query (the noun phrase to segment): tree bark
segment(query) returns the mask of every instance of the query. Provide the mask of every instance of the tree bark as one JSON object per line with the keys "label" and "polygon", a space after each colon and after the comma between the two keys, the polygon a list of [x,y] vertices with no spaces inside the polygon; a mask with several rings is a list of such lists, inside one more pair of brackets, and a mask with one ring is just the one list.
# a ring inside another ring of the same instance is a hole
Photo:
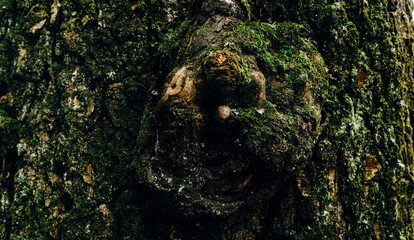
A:
{"label": "tree bark", "polygon": [[145,0],[129,1],[79,0],[71,1],[49,0],[1,0],[0,9],[0,239],[408,239],[414,239],[414,150],[413,146],[414,94],[414,4],[411,0],[346,1],[188,0]]}

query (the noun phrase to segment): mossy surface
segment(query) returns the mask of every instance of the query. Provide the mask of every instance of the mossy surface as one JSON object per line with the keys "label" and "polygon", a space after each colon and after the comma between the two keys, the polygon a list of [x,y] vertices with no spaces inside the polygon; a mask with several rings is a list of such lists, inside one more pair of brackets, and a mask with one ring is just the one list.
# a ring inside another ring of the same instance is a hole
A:
{"label": "mossy surface", "polygon": [[[139,148],[147,145],[155,138],[151,134],[151,121],[164,84],[170,73],[187,61],[208,63],[208,58],[218,53],[237,55],[238,85],[251,87],[250,71],[260,69],[266,78],[266,100],[255,106],[249,105],[236,117],[250,129],[244,133],[254,148],[269,147],[260,139],[271,138],[280,143],[281,137],[266,126],[264,119],[298,121],[297,128],[288,130],[300,132],[299,120],[286,118],[285,113],[308,114],[319,122],[319,138],[315,146],[305,145],[314,152],[303,169],[288,177],[289,187],[280,192],[284,196],[271,200],[284,208],[281,212],[264,212],[260,209],[227,227],[235,233],[215,237],[233,239],[273,239],[267,233],[278,233],[285,238],[300,239],[412,239],[414,230],[413,220],[414,174],[413,125],[414,113],[413,4],[409,1],[299,1],[277,0],[241,1],[240,9],[246,14],[244,19],[226,16],[211,16],[201,9],[203,2],[188,0],[89,1],[34,0],[20,1],[0,0],[0,210],[0,239],[154,239],[154,235],[174,238],[179,226],[168,225],[175,217],[159,220],[150,215],[154,207],[142,182]],[[300,106],[313,101],[324,103],[322,112]],[[311,92],[299,100],[294,95],[306,88]],[[193,69],[195,78],[203,75],[202,69]],[[266,222],[270,229],[263,229],[259,221]],[[254,54],[257,66],[248,58]],[[251,96],[240,92],[241,99]],[[181,219],[177,222],[184,225],[189,223]],[[310,187],[304,187],[304,182],[309,182]]]}

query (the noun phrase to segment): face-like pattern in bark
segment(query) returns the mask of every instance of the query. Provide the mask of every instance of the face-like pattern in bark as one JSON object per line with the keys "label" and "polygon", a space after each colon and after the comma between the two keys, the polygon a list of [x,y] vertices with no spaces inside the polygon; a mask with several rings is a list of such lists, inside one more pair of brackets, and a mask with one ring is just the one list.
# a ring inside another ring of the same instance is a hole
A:
{"label": "face-like pattern in bark", "polygon": [[[259,53],[248,54],[230,49],[213,50],[207,54],[201,52],[177,68],[169,75],[154,114],[154,154],[146,161],[147,181],[163,193],[186,215],[208,214],[227,215],[246,209],[250,206],[259,206],[267,202],[292,174],[302,167],[311,156],[313,146],[320,132],[321,106],[323,99],[321,94],[325,79],[325,70],[322,59],[315,51],[295,50],[290,60],[283,60],[289,65],[281,72],[276,74],[267,70]],[[219,33],[215,39],[220,39]]]}

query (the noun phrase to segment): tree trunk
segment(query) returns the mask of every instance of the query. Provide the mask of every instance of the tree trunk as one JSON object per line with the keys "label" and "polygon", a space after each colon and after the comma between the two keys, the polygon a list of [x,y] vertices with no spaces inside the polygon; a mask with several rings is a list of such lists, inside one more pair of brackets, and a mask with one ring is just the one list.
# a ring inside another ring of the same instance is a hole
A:
{"label": "tree trunk", "polygon": [[105,0],[0,0],[0,239],[349,239],[414,239],[414,151],[413,147],[414,93],[414,4],[411,0],[346,1],[188,0],[139,0],[133,1]]}

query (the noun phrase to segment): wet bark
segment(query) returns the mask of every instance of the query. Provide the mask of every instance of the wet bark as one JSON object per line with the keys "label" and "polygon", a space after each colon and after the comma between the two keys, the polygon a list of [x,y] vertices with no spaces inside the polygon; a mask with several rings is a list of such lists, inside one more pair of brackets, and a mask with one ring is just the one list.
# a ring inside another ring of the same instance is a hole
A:
{"label": "wet bark", "polygon": [[[414,3],[408,0],[352,1],[235,1],[195,1],[191,0],[169,1],[114,1],[2,0],[0,8],[0,239],[367,239],[414,239],[414,151],[413,146],[414,90]],[[204,156],[207,163],[196,162]]]}

